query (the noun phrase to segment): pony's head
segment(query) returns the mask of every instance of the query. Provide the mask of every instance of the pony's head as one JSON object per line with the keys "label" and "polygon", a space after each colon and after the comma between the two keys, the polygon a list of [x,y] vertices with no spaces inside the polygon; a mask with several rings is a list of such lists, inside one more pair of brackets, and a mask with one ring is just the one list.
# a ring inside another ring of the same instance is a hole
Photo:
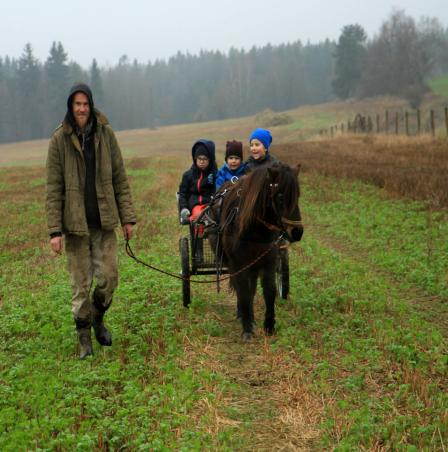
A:
{"label": "pony's head", "polygon": [[292,168],[288,165],[278,162],[269,167],[262,167],[251,172],[240,182],[241,198],[238,219],[238,233],[242,234],[256,223],[263,223],[267,228],[284,234],[291,243],[300,240],[303,233],[303,229],[298,201],[300,194],[298,177],[300,165]]}

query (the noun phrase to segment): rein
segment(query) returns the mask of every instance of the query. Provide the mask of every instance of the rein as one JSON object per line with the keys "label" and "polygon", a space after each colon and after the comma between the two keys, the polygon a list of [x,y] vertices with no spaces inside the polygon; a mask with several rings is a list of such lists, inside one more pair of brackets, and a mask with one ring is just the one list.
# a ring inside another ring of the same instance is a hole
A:
{"label": "rein", "polygon": [[[285,233],[285,231],[277,225],[269,223],[264,220],[260,217],[256,217],[256,220],[263,224],[266,228],[272,231]],[[291,220],[284,217],[281,217],[281,221],[282,225],[287,224],[285,225],[297,226],[302,225],[302,221],[300,220]]]}
{"label": "rein", "polygon": [[275,248],[283,238],[283,235],[281,235],[274,241],[270,247],[258,256],[251,262],[235,272],[227,275],[221,278],[204,280],[194,280],[189,277],[183,277],[171,272],[166,271],[158,268],[150,264],[145,262],[137,257],[133,251],[129,243],[129,240],[126,240],[125,249],[128,256],[140,264],[151,269],[171,277],[182,280],[187,280],[193,283],[204,284],[218,283],[224,281],[228,280],[233,277],[243,272],[255,264]]}

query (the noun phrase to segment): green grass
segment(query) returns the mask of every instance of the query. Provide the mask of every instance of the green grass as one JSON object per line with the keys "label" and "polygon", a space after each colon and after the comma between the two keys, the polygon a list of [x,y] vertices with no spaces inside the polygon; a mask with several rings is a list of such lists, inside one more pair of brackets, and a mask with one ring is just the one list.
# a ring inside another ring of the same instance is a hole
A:
{"label": "green grass", "polygon": [[[113,331],[114,345],[109,348],[94,347],[95,356],[83,362],[78,361],[74,326],[70,310],[70,290],[64,257],[50,258],[44,220],[43,168],[1,170],[0,185],[9,188],[0,197],[0,213],[3,219],[0,235],[0,450],[257,450],[268,443],[285,446],[301,440],[296,419],[284,414],[303,405],[303,398],[294,399],[289,391],[302,390],[317,411],[317,437],[305,447],[312,450],[441,450],[448,445],[447,352],[444,326],[448,281],[447,212],[432,212],[422,204],[386,199],[380,190],[361,183],[341,181],[321,176],[303,176],[301,207],[305,225],[304,242],[290,247],[291,299],[278,302],[278,335],[265,344],[261,336],[251,345],[241,344],[229,293],[216,294],[213,287],[192,286],[193,304],[188,312],[182,307],[180,282],[137,265],[125,255],[120,237],[120,284],[106,322]],[[178,158],[160,158],[127,162],[139,222],[132,244],[137,256],[171,272],[179,273],[178,238],[183,232],[178,225],[174,194],[183,167]]]}
{"label": "green grass", "polygon": [[[309,370],[309,379],[316,393],[328,401],[322,428],[325,432],[321,439],[322,447],[346,450],[372,449],[379,446],[394,450],[438,450],[448,437],[447,420],[448,413],[446,341],[440,331],[440,320],[447,317],[448,250],[445,237],[448,229],[445,214],[434,215],[430,241],[433,252],[428,256],[427,214],[421,205],[383,199],[379,190],[363,184],[329,180],[323,177],[313,177],[305,180],[305,198],[303,208],[309,228],[300,255],[293,255],[294,266],[297,270],[293,276],[293,313],[282,310],[282,328],[277,347],[287,347]],[[429,294],[433,305],[430,312],[422,313],[423,307],[413,301]]]}
{"label": "green grass", "polygon": [[430,80],[429,83],[430,88],[437,94],[446,97],[448,97],[448,75],[446,74]]}

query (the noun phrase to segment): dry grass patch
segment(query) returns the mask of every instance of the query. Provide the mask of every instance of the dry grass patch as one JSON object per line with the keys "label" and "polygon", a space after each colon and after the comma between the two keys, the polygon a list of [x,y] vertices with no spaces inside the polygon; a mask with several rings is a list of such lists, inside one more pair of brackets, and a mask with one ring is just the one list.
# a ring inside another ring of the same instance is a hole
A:
{"label": "dry grass patch", "polygon": [[273,146],[273,153],[281,159],[291,164],[301,163],[304,171],[314,172],[341,178],[358,179],[376,185],[392,195],[404,196],[416,200],[427,201],[437,208],[448,206],[448,145],[448,141],[443,139],[433,140],[429,138],[395,138],[376,136],[352,136],[337,138],[333,140],[323,140]]}
{"label": "dry grass patch", "polygon": [[[223,424],[231,425],[237,428],[240,422],[254,417],[249,438],[250,450],[310,450],[319,438],[320,433],[318,427],[323,415],[323,404],[311,389],[308,382],[309,378],[298,361],[291,360],[286,350],[272,350],[271,343],[276,338],[266,338],[261,328],[257,328],[257,335],[251,343],[243,343],[241,339],[241,325],[235,318],[235,296],[229,291],[223,301],[213,303],[201,319],[201,323],[211,319],[220,323],[225,333],[221,337],[208,336],[205,342],[198,342],[196,336],[184,338],[185,359],[182,364],[199,372],[204,368],[217,375],[222,375],[238,388],[229,397],[217,388],[207,387],[205,392],[213,392],[218,395],[214,401],[204,400],[196,407],[198,419],[207,411],[210,420],[209,431],[216,436]],[[257,296],[255,306],[255,316],[261,324],[264,313],[264,303],[261,296]],[[226,415],[229,411],[233,413],[238,412],[238,417]]]}

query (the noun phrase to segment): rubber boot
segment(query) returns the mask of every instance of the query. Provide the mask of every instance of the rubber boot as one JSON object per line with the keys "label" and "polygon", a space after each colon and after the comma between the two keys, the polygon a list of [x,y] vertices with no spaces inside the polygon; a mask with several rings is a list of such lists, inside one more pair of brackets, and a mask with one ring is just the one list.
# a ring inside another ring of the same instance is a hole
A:
{"label": "rubber boot", "polygon": [[78,336],[80,351],[80,359],[83,360],[87,357],[93,354],[93,350],[91,336],[91,327],[90,322],[81,320],[75,320],[76,328]]}
{"label": "rubber boot", "polygon": [[93,294],[92,311],[92,325],[94,329],[96,339],[99,344],[103,346],[112,346],[112,338],[111,334],[108,330],[104,324],[103,319],[106,309],[101,302],[101,298],[95,289]]}

